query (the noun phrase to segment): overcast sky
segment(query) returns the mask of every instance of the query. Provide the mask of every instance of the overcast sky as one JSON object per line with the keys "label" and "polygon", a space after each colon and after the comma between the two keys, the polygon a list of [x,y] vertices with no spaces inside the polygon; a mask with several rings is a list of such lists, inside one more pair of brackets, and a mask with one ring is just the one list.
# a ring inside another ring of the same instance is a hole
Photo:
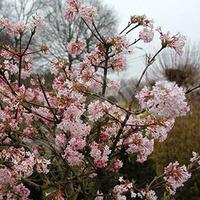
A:
{"label": "overcast sky", "polygon": [[153,18],[156,26],[161,26],[165,29],[174,32],[180,32],[184,34],[193,40],[200,40],[200,0],[103,0],[104,3],[115,9],[118,14],[119,22],[121,27],[125,26],[131,15],[138,14],[146,14],[149,18]]}
{"label": "overcast sky", "polygon": [[[119,22],[119,30],[126,26],[128,21],[132,15],[137,14],[144,14],[148,17],[154,19],[155,23],[155,27],[161,26],[165,32],[169,30],[172,34],[179,32],[187,36],[188,40],[193,41],[200,41],[200,0],[103,0],[104,3],[115,10],[118,16]],[[132,72],[135,72],[133,76],[137,76],[142,72],[142,67],[136,68],[132,69],[129,69],[127,75],[132,77]]]}

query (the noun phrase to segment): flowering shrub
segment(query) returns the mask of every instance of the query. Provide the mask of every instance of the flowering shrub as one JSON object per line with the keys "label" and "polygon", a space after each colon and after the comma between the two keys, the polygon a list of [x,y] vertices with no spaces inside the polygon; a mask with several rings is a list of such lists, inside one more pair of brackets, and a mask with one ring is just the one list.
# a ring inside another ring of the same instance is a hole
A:
{"label": "flowering shrub", "polygon": [[[120,170],[123,166],[123,162],[120,158],[121,154],[129,157],[136,155],[135,162],[144,163],[153,151],[155,142],[161,142],[165,140],[177,117],[185,115],[189,110],[184,90],[173,83],[165,82],[159,82],[151,89],[145,87],[142,91],[138,92],[138,88],[146,71],[152,64],[159,53],[166,48],[172,48],[180,55],[186,38],[179,34],[171,37],[157,29],[160,33],[161,47],[154,56],[149,57],[147,65],[138,81],[135,91],[135,96],[139,102],[139,107],[135,108],[133,104],[134,96],[127,107],[120,105],[120,103],[111,101],[107,96],[107,91],[113,88],[117,91],[118,83],[108,80],[108,71],[122,71],[126,68],[125,56],[129,48],[141,40],[145,42],[151,42],[154,35],[153,21],[144,16],[133,16],[125,29],[117,36],[106,38],[99,33],[95,25],[95,11],[91,6],[82,4],[77,0],[67,0],[66,20],[80,17],[88,28],[96,38],[97,42],[93,50],[85,55],[80,62],[71,63],[59,58],[51,62],[51,71],[55,76],[51,90],[47,90],[43,81],[39,75],[35,78],[31,76],[31,55],[35,53],[28,50],[32,39],[37,32],[38,27],[45,28],[44,23],[38,18],[34,18],[30,24],[22,24],[4,19],[0,20],[1,29],[18,40],[16,47],[1,45],[1,56],[3,60],[0,69],[0,165],[0,199],[30,199],[29,186],[34,187],[44,193],[44,199],[93,199],[97,200],[108,199],[124,200],[137,198],[154,200],[158,199],[157,194],[161,188],[169,192],[169,195],[174,195],[177,189],[182,186],[190,177],[192,172],[199,166],[199,154],[193,153],[190,166],[181,165],[177,162],[169,164],[161,175],[154,178],[151,182],[144,185],[138,185],[136,180],[131,180],[121,177]],[[67,45],[67,53],[76,56],[85,48],[85,41],[73,39]],[[134,42],[129,44],[125,37],[133,30],[142,27],[138,37]],[[30,38],[25,46],[21,45],[24,38],[30,31]],[[25,80],[28,76],[31,81],[31,87],[26,86]],[[45,53],[48,48],[41,47],[41,51]],[[108,180],[107,186],[103,180]]]}

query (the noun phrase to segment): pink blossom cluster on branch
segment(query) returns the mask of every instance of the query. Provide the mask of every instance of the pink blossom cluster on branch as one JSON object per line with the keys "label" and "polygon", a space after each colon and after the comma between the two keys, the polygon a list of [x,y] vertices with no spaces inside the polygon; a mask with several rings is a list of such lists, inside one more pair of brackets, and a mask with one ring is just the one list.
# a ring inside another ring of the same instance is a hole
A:
{"label": "pink blossom cluster on branch", "polygon": [[[82,57],[80,62],[74,62],[61,58],[52,59],[50,69],[54,77],[53,81],[49,89],[40,75],[31,75],[32,59],[31,55],[35,53],[29,50],[31,41],[37,31],[38,26],[44,27],[44,23],[38,18],[34,18],[34,22],[27,24],[16,23],[7,19],[0,19],[1,30],[12,36],[19,37],[19,44],[15,47],[2,45],[0,54],[3,60],[0,67],[0,199],[28,199],[31,192],[28,188],[33,187],[43,192],[47,198],[56,199],[68,199],[72,196],[79,198],[81,194],[84,199],[94,199],[98,200],[107,199],[125,200],[129,197],[133,199],[137,198],[154,200],[158,199],[156,186],[160,186],[168,191],[170,195],[174,195],[177,189],[185,183],[199,164],[199,155],[194,152],[189,166],[180,166],[178,162],[170,163],[164,170],[163,174],[153,179],[150,183],[140,184],[135,180],[121,177],[121,171],[126,163],[124,159],[134,158],[134,162],[144,163],[153,152],[155,143],[164,141],[173,127],[176,118],[187,114],[189,110],[185,95],[185,91],[174,83],[166,82],[157,82],[151,89],[145,87],[138,93],[139,85],[146,71],[152,64],[160,52],[166,48],[173,48],[179,54],[181,53],[186,39],[180,34],[171,37],[167,34],[163,34],[160,29],[161,47],[154,56],[149,58],[147,65],[137,84],[133,98],[128,105],[123,105],[117,101],[111,101],[107,94],[109,90],[119,90],[118,83],[108,79],[108,73],[114,71],[122,71],[126,69],[126,56],[129,51],[129,47],[139,42],[151,42],[154,35],[153,21],[144,16],[133,16],[127,26],[120,34],[106,38],[95,27],[95,9],[88,5],[82,4],[77,0],[67,0],[66,19],[80,17],[97,40],[93,50]],[[67,53],[73,56],[78,56],[85,49],[85,42],[80,39],[72,39],[67,45]],[[133,43],[128,42],[125,36],[141,25],[143,29]],[[25,46],[21,43],[25,33],[29,34],[30,38]],[[45,53],[48,49],[41,45],[39,52]],[[30,84],[26,85],[26,79],[30,79]],[[105,183],[109,182],[105,190]],[[134,101],[135,96],[138,102]]]}

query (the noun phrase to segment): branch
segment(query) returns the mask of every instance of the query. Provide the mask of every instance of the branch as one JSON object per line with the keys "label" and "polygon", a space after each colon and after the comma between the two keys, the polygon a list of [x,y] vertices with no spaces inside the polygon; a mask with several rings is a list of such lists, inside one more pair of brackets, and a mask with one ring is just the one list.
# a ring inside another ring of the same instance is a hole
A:
{"label": "branch", "polygon": [[54,112],[54,111],[50,104],[47,96],[44,89],[41,81],[39,76],[38,74],[38,78],[39,84],[45,99],[49,107],[49,108],[53,115],[57,123],[60,123],[60,121]]}
{"label": "branch", "polygon": [[109,50],[109,46],[106,46],[105,59],[104,73],[103,80],[102,95],[103,96],[105,96],[107,84],[107,77],[108,65],[109,55],[108,57]]}
{"label": "branch", "polygon": [[188,94],[199,88],[200,88],[200,84],[196,86],[188,90],[187,90],[185,94]]}

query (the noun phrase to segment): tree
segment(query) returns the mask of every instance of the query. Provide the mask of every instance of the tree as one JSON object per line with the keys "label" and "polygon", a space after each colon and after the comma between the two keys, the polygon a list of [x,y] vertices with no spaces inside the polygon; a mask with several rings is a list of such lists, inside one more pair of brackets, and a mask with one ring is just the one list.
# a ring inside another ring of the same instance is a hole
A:
{"label": "tree", "polygon": [[[160,47],[154,55],[148,59],[146,67],[136,84],[132,98],[127,105],[122,105],[117,101],[110,100],[107,95],[107,91],[111,88],[117,90],[116,84],[108,79],[109,71],[120,71],[125,70],[124,57],[129,51],[129,47],[140,41],[151,42],[154,31],[152,21],[145,16],[132,16],[126,28],[117,35],[109,37],[104,36],[96,29],[95,20],[96,14],[93,7],[82,3],[77,0],[67,0],[67,19],[73,17],[79,17],[93,34],[96,39],[96,44],[91,52],[84,55],[83,60],[75,62],[65,62],[65,59],[51,60],[51,70],[55,75],[50,90],[47,89],[40,75],[33,77],[30,72],[32,65],[32,56],[35,52],[30,49],[31,42],[39,28],[43,29],[42,23],[36,19],[27,25],[5,19],[0,20],[0,24],[4,32],[17,39],[17,46],[1,45],[2,49],[1,54],[4,59],[0,66],[0,184],[0,196],[4,199],[22,199],[26,200],[30,198],[30,189],[34,188],[43,194],[43,199],[69,199],[73,200],[84,199],[90,200],[131,199],[137,198],[156,200],[159,193],[159,198],[168,195],[170,199],[176,192],[190,177],[192,173],[198,169],[200,164],[200,155],[194,152],[188,166],[180,164],[176,161],[168,164],[160,175],[153,178],[154,170],[147,165],[143,168],[149,169],[151,173],[144,173],[146,178],[142,177],[143,171],[136,176],[128,171],[140,168],[152,153],[154,149],[154,144],[163,142],[167,137],[177,118],[186,115],[189,111],[189,106],[186,100],[186,95],[184,90],[176,84],[167,81],[163,82],[157,82],[153,88],[144,87],[140,92],[138,91],[146,71],[154,62],[156,58],[164,49],[169,48],[173,49],[180,54],[185,43],[185,37],[180,34],[172,36],[159,30],[161,43]],[[74,44],[77,48],[67,50],[70,55],[78,55],[86,48],[81,43],[75,40]],[[142,28],[138,38],[131,44],[127,39],[127,35],[137,28]],[[23,82],[28,76],[31,80],[31,87]],[[138,101],[138,107],[133,106],[135,97]],[[23,44],[24,38],[28,38],[27,43]]]}
{"label": "tree", "polygon": [[[62,59],[66,59],[70,62],[81,58],[81,55],[74,57],[67,53],[66,47],[72,38],[79,39],[83,39],[86,43],[86,47],[83,53],[92,51],[90,50],[95,46],[96,39],[93,34],[89,31],[87,26],[80,19],[74,20],[70,20],[66,21],[64,16],[66,8],[65,4],[65,0],[50,0],[46,1],[38,0],[13,0],[9,1],[2,1],[3,7],[2,5],[1,12],[4,16],[17,21],[21,21],[27,23],[32,20],[32,17],[39,15],[43,16],[47,25],[47,31],[37,36],[37,39],[34,38],[31,43],[32,49],[37,49],[41,47],[41,43],[48,45],[49,50],[49,54],[45,56],[39,52],[35,57],[35,59],[41,59],[42,55],[44,59],[42,66],[35,66],[42,71],[43,66],[45,71],[46,69],[45,65],[48,63],[44,61],[46,60],[51,61],[52,57],[56,58],[62,57]],[[102,4],[100,0],[84,0],[81,2],[86,2],[92,4],[95,8],[99,14],[96,20],[96,27],[102,35],[108,36],[112,36],[116,32],[117,26],[117,19],[112,10],[106,6]],[[8,8],[12,9],[12,14],[6,9]]]}
{"label": "tree", "polygon": [[170,81],[175,82],[180,86],[184,87],[189,88],[198,84],[199,84],[200,74],[200,54],[199,45],[197,44],[189,45],[189,43],[186,47],[182,56],[178,56],[173,53],[174,52],[168,51],[167,51],[160,55],[157,60],[154,67],[148,72],[147,77],[148,81],[150,82],[154,82],[161,79],[165,79]]}

